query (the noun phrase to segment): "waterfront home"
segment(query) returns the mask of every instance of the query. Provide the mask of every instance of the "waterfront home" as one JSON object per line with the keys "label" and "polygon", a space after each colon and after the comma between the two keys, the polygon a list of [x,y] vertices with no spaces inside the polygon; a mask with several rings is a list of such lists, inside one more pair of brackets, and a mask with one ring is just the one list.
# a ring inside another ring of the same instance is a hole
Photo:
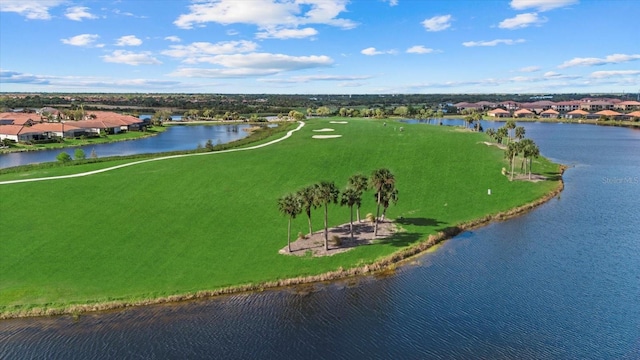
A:
{"label": "waterfront home", "polygon": [[566,113],[565,117],[571,119],[572,119],[579,118],[577,119],[586,118],[589,114],[590,116],[590,113],[586,111],[577,109],[579,110],[574,110],[567,113]]}
{"label": "waterfront home", "polygon": [[625,119],[630,120],[640,119],[640,111],[635,111],[624,115]]}
{"label": "waterfront home", "polygon": [[510,112],[506,110],[500,108],[496,108],[496,109],[488,111],[487,114],[488,116],[495,117],[508,117],[510,116]]}
{"label": "waterfront home", "polygon": [[44,139],[44,135],[40,133],[40,131],[32,128],[28,126],[18,125],[2,125],[0,128],[0,141],[6,139],[11,140],[17,142],[24,142],[31,141],[35,139]]}
{"label": "waterfront home", "polygon": [[557,119],[560,113],[557,111],[552,109],[548,109],[540,113],[540,116],[543,118],[550,118]]}
{"label": "waterfront home", "polygon": [[607,117],[613,120],[621,120],[624,116],[624,114],[615,111],[609,110],[605,110],[597,112],[593,115],[596,115],[600,117]]}
{"label": "waterfront home", "polygon": [[527,109],[521,109],[514,112],[514,117],[517,118],[532,118],[536,115],[533,112]]}

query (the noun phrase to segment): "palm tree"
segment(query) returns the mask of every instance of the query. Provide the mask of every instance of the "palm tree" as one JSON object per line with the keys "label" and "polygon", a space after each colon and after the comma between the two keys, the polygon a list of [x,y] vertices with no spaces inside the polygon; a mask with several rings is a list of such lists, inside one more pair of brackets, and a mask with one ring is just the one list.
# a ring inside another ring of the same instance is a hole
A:
{"label": "palm tree", "polygon": [[[368,190],[368,181],[367,177],[361,174],[355,174],[348,179],[348,187],[353,188],[359,195],[360,198],[364,192],[364,191]],[[360,222],[360,210],[361,200],[357,204],[357,221]]]}
{"label": "palm tree", "polygon": [[341,195],[341,199],[340,203],[342,206],[347,205],[350,209],[350,232],[351,238],[353,241],[353,209],[354,205],[360,206],[361,200],[361,194],[354,188],[349,188],[349,187],[343,191]]}
{"label": "palm tree", "polygon": [[311,209],[313,208],[317,208],[320,204],[318,196],[318,185],[314,184],[299,190],[295,195],[300,199],[301,205],[306,214],[308,218],[309,235],[312,235]]}
{"label": "palm tree", "polygon": [[[533,140],[529,139],[524,139],[522,142],[522,150],[525,161],[528,159],[529,165],[529,170],[528,174],[529,176],[529,180],[531,180],[531,170],[532,158],[535,157],[537,158],[540,154],[538,146],[537,146]],[[525,170],[526,172],[526,167]]]}
{"label": "palm tree", "polygon": [[383,213],[382,217],[385,218],[387,209],[389,207],[390,203],[396,204],[398,200],[398,190],[394,188],[390,191],[383,194],[382,199]]}
{"label": "palm tree", "polygon": [[492,139],[497,140],[496,137],[496,132],[493,128],[489,128],[488,130],[487,128],[486,134]]}
{"label": "palm tree", "polygon": [[334,182],[329,182],[323,181],[318,184],[318,197],[319,201],[324,207],[324,228],[325,250],[329,251],[328,250],[328,204],[333,203],[337,203],[338,197],[340,193]]}
{"label": "palm tree", "polygon": [[515,158],[521,151],[521,143],[519,142],[510,142],[507,147],[505,154],[505,156],[509,159],[511,170],[510,181],[513,181],[514,176],[514,172]]}
{"label": "palm tree", "polygon": [[475,112],[473,115],[473,120],[476,121],[477,126],[476,127],[476,131],[480,131],[480,127],[481,127],[480,121],[481,121],[483,117],[482,113],[478,112]]}
{"label": "palm tree", "polygon": [[505,125],[504,125],[507,130],[509,138],[509,143],[511,139],[510,129],[511,130],[516,128],[516,125],[514,121],[512,120],[508,120]]}
{"label": "palm tree", "polygon": [[294,218],[300,213],[302,209],[300,201],[298,197],[294,194],[287,194],[278,200],[278,206],[281,213],[289,217],[288,226],[288,251],[291,252],[290,240],[291,236],[291,223]]}
{"label": "palm tree", "polygon": [[508,129],[505,127],[499,127],[496,133],[496,141],[501,144],[503,143],[503,139],[508,136]]}
{"label": "palm tree", "polygon": [[392,193],[395,189],[395,178],[393,174],[389,170],[385,168],[381,168],[374,171],[370,179],[371,188],[375,190],[375,194],[377,201],[377,208],[374,229],[374,237],[377,236],[378,220],[380,213],[380,205],[382,204],[385,194]]}
{"label": "palm tree", "polygon": [[519,140],[524,138],[525,132],[526,132],[524,127],[521,126],[515,127],[514,133],[515,131],[515,138]]}

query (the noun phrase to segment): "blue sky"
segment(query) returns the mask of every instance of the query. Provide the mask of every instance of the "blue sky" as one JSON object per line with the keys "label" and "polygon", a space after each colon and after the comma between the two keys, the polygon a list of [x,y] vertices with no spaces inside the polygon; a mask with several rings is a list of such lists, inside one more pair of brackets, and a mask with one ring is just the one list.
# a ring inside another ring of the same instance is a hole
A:
{"label": "blue sky", "polygon": [[640,93],[640,1],[636,0],[294,0],[131,0],[95,1],[56,0],[0,0],[0,92],[280,93],[296,94],[457,93]]}

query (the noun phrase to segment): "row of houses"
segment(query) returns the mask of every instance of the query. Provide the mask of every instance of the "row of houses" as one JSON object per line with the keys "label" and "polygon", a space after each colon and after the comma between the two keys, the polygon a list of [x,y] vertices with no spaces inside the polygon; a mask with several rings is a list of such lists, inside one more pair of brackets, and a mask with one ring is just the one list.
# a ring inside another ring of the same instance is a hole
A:
{"label": "row of houses", "polygon": [[103,111],[93,111],[86,114],[83,120],[74,121],[60,120],[56,122],[51,122],[41,114],[35,113],[0,113],[0,140],[8,139],[17,142],[23,142],[44,141],[57,138],[75,138],[83,136],[99,136],[103,134],[114,134],[126,131],[132,131],[143,130],[148,124],[135,116]]}
{"label": "row of houses", "polygon": [[548,110],[553,110],[563,114],[578,110],[589,112],[597,112],[605,110],[628,112],[640,110],[640,101],[623,101],[619,99],[604,99],[584,98],[579,100],[556,102],[546,100],[524,103],[520,103],[512,101],[508,101],[496,103],[492,102],[484,101],[473,103],[461,102],[454,105],[458,111],[472,110],[481,111],[486,111],[500,108],[508,111],[527,110],[539,115]]}
{"label": "row of houses", "polygon": [[622,113],[611,110],[604,110],[593,113],[578,109],[562,114],[558,111],[551,109],[544,110],[537,114],[527,109],[521,109],[513,111],[508,111],[501,108],[497,108],[487,112],[487,116],[496,117],[533,118],[537,117],[555,119],[559,118],[576,119],[599,119],[605,117],[614,120],[632,120],[640,118],[640,111],[636,111],[629,113]]}

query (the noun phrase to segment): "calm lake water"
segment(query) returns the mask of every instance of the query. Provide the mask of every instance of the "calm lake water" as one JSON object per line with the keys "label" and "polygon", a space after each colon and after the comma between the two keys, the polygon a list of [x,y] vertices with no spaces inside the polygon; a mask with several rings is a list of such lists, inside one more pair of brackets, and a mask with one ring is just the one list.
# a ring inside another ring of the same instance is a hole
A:
{"label": "calm lake water", "polygon": [[61,359],[154,358],[322,359],[333,358],[358,359],[640,359],[640,130],[586,125],[525,123],[527,135],[538,143],[544,155],[571,166],[565,173],[565,189],[561,196],[518,218],[490,225],[447,241],[438,251],[424,255],[387,277],[368,277],[322,285],[235,295],[202,301],[85,315],[75,320],[71,316],[0,321],[0,359],[50,358]]}
{"label": "calm lake water", "polygon": [[[211,139],[214,144],[221,143],[227,143],[247,136],[248,132],[242,130],[252,126],[247,124],[241,125],[218,125],[172,126],[159,135],[142,139],[104,144],[89,145],[80,147],[88,158],[94,149],[98,157],[118,156],[151,153],[185,150],[195,150],[198,144],[204,146],[207,140]],[[0,154],[0,168],[10,167],[29,164],[56,161],[56,156],[64,151],[72,156],[76,148],[69,148],[65,149],[58,149],[4,154]]]}

